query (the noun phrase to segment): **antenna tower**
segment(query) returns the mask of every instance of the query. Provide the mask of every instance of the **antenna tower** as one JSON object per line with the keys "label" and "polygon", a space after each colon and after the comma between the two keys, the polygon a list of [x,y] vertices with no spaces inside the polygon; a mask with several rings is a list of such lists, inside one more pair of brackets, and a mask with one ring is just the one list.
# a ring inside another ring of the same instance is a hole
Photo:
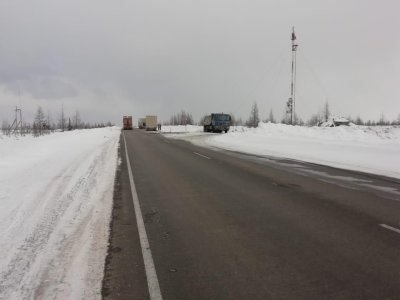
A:
{"label": "antenna tower", "polygon": [[298,44],[295,43],[296,37],[294,29],[294,27],[292,27],[292,33],[291,37],[292,45],[292,52],[291,73],[291,94],[287,102],[287,114],[289,115],[290,119],[290,124],[293,125],[295,121],[295,98],[296,76],[296,53],[298,45]]}

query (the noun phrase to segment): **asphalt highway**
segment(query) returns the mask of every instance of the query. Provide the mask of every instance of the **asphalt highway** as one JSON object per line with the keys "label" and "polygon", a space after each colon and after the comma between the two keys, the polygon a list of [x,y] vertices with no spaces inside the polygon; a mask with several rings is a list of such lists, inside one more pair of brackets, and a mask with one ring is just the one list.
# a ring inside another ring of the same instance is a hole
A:
{"label": "asphalt highway", "polygon": [[[124,131],[135,186],[161,293],[163,299],[400,299],[400,182],[394,179],[298,162],[251,156],[199,147],[184,141],[167,138],[161,135],[138,130]],[[103,287],[103,299],[150,299],[148,284],[129,180],[124,141],[121,137],[121,164],[116,178],[109,253],[107,257]]]}

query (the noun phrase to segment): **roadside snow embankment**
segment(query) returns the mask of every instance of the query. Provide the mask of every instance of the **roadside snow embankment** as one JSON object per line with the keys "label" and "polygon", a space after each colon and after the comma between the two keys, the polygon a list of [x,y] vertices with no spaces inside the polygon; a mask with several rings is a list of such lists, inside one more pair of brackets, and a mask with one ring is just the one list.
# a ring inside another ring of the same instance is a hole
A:
{"label": "roadside snow embankment", "polygon": [[163,125],[161,129],[161,133],[194,133],[203,132],[203,128],[202,126],[190,125]]}
{"label": "roadside snow embankment", "polygon": [[107,128],[61,132],[37,138],[31,136],[19,137],[0,137],[0,253],[0,299],[7,299],[86,299],[101,298],[101,286],[105,258],[107,250],[110,218],[111,214],[114,180],[117,163],[120,128]]}
{"label": "roadside snow embankment", "polygon": [[258,128],[235,127],[228,134],[214,135],[206,139],[206,143],[215,147],[252,154],[294,159],[341,168],[354,170],[400,178],[400,128],[390,127],[343,126],[335,127],[311,127],[291,126],[282,124],[260,123]]}

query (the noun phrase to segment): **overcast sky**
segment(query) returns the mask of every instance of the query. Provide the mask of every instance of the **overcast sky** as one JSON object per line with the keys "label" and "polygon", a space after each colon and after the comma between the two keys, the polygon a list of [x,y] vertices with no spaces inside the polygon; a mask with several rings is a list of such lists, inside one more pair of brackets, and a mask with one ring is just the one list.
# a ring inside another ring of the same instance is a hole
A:
{"label": "overcast sky", "polygon": [[183,109],[191,113],[196,120],[206,113],[217,112],[230,112],[244,119],[248,117],[252,103],[257,100],[261,118],[267,118],[270,108],[280,120],[290,91],[291,28],[295,25],[298,47],[297,113],[305,120],[328,100],[334,114],[360,116],[365,119],[379,119],[382,112],[388,119],[396,119],[400,112],[400,2],[385,0],[286,1],[184,0],[107,1],[43,0],[35,1],[1,0],[0,5],[0,119],[12,121],[12,107],[21,104],[26,118],[30,121],[39,104],[56,119],[63,104],[69,116],[77,109],[86,121],[111,121],[119,123],[123,114],[133,115],[135,119],[148,114],[156,114],[164,122],[173,113]]}

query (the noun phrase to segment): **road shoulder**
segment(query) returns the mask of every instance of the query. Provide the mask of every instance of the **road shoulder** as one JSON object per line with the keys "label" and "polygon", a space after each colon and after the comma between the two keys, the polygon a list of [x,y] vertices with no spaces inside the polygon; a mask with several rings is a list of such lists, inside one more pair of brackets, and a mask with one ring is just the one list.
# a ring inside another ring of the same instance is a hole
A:
{"label": "road shoulder", "polygon": [[104,272],[102,295],[102,299],[147,299],[149,298],[143,261],[132,199],[130,191],[129,179],[123,138],[121,134],[119,151],[118,152],[120,161],[115,178],[112,217],[110,223],[110,232],[109,243]]}

